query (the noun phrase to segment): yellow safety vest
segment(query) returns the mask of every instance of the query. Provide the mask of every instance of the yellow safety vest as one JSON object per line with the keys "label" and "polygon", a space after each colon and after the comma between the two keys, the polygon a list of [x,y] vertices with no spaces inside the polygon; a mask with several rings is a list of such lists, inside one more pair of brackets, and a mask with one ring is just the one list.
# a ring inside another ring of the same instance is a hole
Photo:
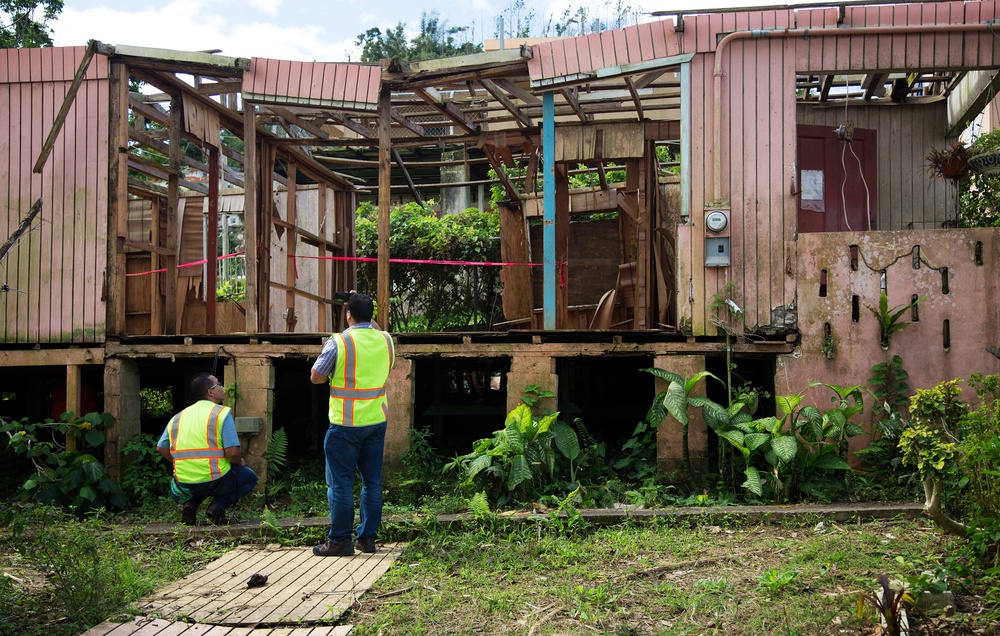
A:
{"label": "yellow safety vest", "polygon": [[337,356],[335,366],[330,378],[329,423],[350,426],[362,426],[378,424],[388,420],[388,414],[385,385],[394,361],[394,346],[389,333],[370,328],[358,328],[331,335],[337,345]]}
{"label": "yellow safety vest", "polygon": [[230,470],[230,462],[225,455],[222,432],[223,424],[230,411],[229,407],[218,405],[209,400],[201,400],[173,417],[168,426],[168,432],[171,454],[174,460],[174,478],[181,483],[201,483],[219,479]]}

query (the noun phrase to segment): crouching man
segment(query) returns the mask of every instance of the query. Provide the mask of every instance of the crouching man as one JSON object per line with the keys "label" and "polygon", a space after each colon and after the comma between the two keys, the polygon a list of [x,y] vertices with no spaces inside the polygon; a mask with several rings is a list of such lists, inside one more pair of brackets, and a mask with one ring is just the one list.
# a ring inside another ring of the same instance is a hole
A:
{"label": "crouching man", "polygon": [[204,499],[213,498],[206,510],[207,519],[215,525],[224,525],[237,520],[228,518],[225,513],[238,500],[252,491],[258,482],[258,477],[246,464],[242,456],[240,443],[229,407],[222,406],[225,396],[224,388],[212,374],[199,373],[191,381],[191,392],[199,400],[170,419],[157,445],[157,449],[163,457],[173,465],[173,476],[170,486],[170,497],[183,505],[181,519],[185,525],[195,525],[197,511]]}

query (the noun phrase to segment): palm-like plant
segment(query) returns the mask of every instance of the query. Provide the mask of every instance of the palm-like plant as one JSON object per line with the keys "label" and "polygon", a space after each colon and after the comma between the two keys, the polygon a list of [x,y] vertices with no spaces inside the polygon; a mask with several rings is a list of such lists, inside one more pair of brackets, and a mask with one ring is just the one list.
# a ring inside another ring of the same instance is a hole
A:
{"label": "palm-like plant", "polygon": [[688,481],[693,483],[693,470],[690,458],[688,436],[689,429],[688,406],[703,407],[717,404],[705,397],[691,395],[700,380],[705,377],[710,377],[722,383],[718,377],[707,371],[699,371],[687,379],[675,373],[657,368],[648,368],[643,370],[669,382],[668,388],[665,392],[661,392],[654,400],[654,408],[658,402],[662,404],[668,414],[682,426],[682,460]]}

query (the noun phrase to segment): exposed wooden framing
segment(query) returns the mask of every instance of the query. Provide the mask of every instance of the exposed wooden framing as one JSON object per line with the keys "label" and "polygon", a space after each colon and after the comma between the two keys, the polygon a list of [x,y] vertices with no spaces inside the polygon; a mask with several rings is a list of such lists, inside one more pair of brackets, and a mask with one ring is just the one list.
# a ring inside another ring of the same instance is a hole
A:
{"label": "exposed wooden framing", "polygon": [[296,204],[296,182],[297,164],[290,160],[287,171],[289,180],[286,203],[286,215],[288,226],[288,230],[285,235],[286,245],[286,256],[288,260],[286,264],[286,301],[285,328],[286,332],[294,332],[297,319],[295,312],[295,300],[294,295],[297,265],[296,261],[297,249]]}
{"label": "exposed wooden framing", "polygon": [[522,112],[520,108],[514,104],[512,100],[491,80],[485,79],[480,82],[488,92],[510,112],[521,125],[530,128],[534,126],[534,122]]}
{"label": "exposed wooden framing", "polygon": [[[461,165],[467,163],[471,165],[488,163],[488,159],[484,157],[472,157],[466,161],[460,160],[434,160],[424,161],[411,159],[406,161],[407,166],[414,169],[425,169],[447,167]],[[315,159],[333,164],[349,167],[364,167],[376,169],[379,165],[377,159],[373,160],[331,156],[323,155],[315,155]]]}
{"label": "exposed wooden framing", "polygon": [[451,120],[469,133],[478,133],[480,130],[480,126],[470,121],[461,109],[451,102],[446,102],[443,96],[436,89],[429,88],[415,88],[414,92],[423,99],[429,105],[437,111]]}
{"label": "exposed wooden framing", "polygon": [[[294,229],[299,236],[301,242],[318,247],[323,245],[326,249],[337,250],[343,247],[338,243],[324,238],[320,235],[314,234],[292,224],[276,216],[271,219],[273,225],[289,230]],[[322,182],[319,187],[326,187]]]}
{"label": "exposed wooden framing", "polygon": [[[165,154],[169,154],[169,148],[167,144],[157,139],[155,139],[145,131],[129,127],[129,138],[147,147]],[[245,184],[242,178],[231,169],[227,165],[223,164],[224,176],[226,182],[230,183],[239,188],[243,188]],[[189,157],[186,155],[182,155],[181,160],[183,164],[201,171],[207,172],[209,168],[208,164]]]}
{"label": "exposed wooden framing", "polygon": [[377,303],[383,309],[379,321],[383,329],[391,329],[389,306],[390,269],[390,212],[391,198],[390,185],[391,181],[390,166],[391,93],[383,83],[379,97],[379,181],[378,204],[379,211],[378,224]]}
{"label": "exposed wooden framing", "polygon": [[823,102],[828,101],[830,92],[833,86],[835,75],[833,74],[830,74],[822,76],[821,81],[820,101]]}
{"label": "exposed wooden framing", "polygon": [[355,121],[349,117],[341,113],[329,112],[328,117],[334,122],[356,133],[365,139],[372,139],[376,137],[376,133],[369,128]]}
{"label": "exposed wooden framing", "polygon": [[418,204],[422,206],[424,205],[423,200],[410,175],[397,149],[391,149],[393,159],[400,170],[412,195]]}
{"label": "exposed wooden framing", "polygon": [[[80,410],[81,398],[81,366],[77,365],[66,365],[66,376],[65,411],[74,413],[78,417],[84,415]],[[73,451],[77,449],[77,439],[71,430],[66,433],[65,444],[67,451]]]}
{"label": "exposed wooden framing", "polygon": [[[166,248],[154,244],[130,240],[119,237],[120,249],[134,250],[140,252],[146,252],[157,255],[166,256],[170,254],[170,251]],[[154,228],[157,223],[154,222]]]}
{"label": "exposed wooden framing", "polygon": [[208,197],[207,261],[206,268],[205,298],[206,302],[206,332],[211,335],[217,331],[215,326],[217,277],[218,233],[220,163],[220,153],[217,147],[209,146]]}
{"label": "exposed wooden framing", "polygon": [[276,148],[268,143],[262,143],[258,146],[261,156],[260,168],[258,174],[260,175],[258,215],[257,227],[258,231],[258,250],[257,259],[259,264],[258,281],[258,327],[261,332],[271,332],[270,309],[270,286],[271,278],[270,259],[270,244],[271,220],[274,215],[274,200],[272,195],[274,188],[274,167]]}
{"label": "exposed wooden framing", "polygon": [[252,103],[244,102],[244,155],[245,159],[244,170],[244,241],[248,249],[245,259],[246,268],[245,285],[246,332],[258,333],[258,291],[259,287],[257,262],[260,254],[266,253],[261,249],[264,232],[260,231],[258,222],[259,216],[258,176],[260,175],[256,129],[256,106]]}
{"label": "exposed wooden framing", "polygon": [[99,45],[116,59],[126,62],[130,67],[186,73],[194,75],[208,75],[214,77],[241,77],[244,71],[249,70],[249,59],[204,53],[124,45]]}
{"label": "exposed wooden framing", "polygon": [[537,173],[539,162],[539,154],[537,148],[532,148],[528,155],[528,162],[526,167],[524,189],[526,193],[531,193],[536,192]]}
{"label": "exposed wooden framing", "polygon": [[424,127],[412,121],[394,108],[392,111],[392,120],[404,127],[421,137],[425,136],[425,132]]}
{"label": "exposed wooden framing", "polygon": [[556,314],[556,329],[565,329],[570,328],[569,319],[569,285],[570,287],[568,260],[569,262],[570,217],[568,168],[565,163],[556,163],[555,168],[555,232],[556,246],[555,255],[557,267]]}
{"label": "exposed wooden framing", "polygon": [[172,251],[171,255],[166,257],[166,300],[165,331],[169,334],[176,334],[181,332],[181,308],[178,308],[178,293],[177,254],[179,250],[180,225],[178,216],[179,194],[180,144],[182,125],[181,98],[179,94],[171,99],[170,115],[169,140],[170,152],[168,156],[167,231],[166,247]]}
{"label": "exposed wooden framing", "polygon": [[583,123],[587,123],[590,120],[588,114],[583,111],[578,96],[578,90],[574,87],[572,88],[564,88],[559,91],[577,116]]}
{"label": "exposed wooden framing", "polygon": [[168,192],[166,187],[152,182],[138,179],[132,177],[128,177],[127,182],[127,193],[139,196],[145,195],[145,198],[154,199],[160,197],[167,198]]}
{"label": "exposed wooden framing", "polygon": [[522,46],[512,49],[473,54],[440,59],[408,62],[397,57],[382,62],[384,84],[390,84],[394,90],[398,87],[429,86],[446,82],[456,84],[471,80],[476,80],[482,77],[517,76],[526,74],[527,61],[533,56],[530,47]]}
{"label": "exposed wooden framing", "polygon": [[[155,251],[151,250],[151,270],[159,270],[161,266],[160,256],[167,250],[162,245],[163,238],[161,234],[161,228],[160,221],[162,216],[161,197],[156,197],[151,200],[151,241]],[[150,285],[150,335],[159,335],[163,334],[163,303],[161,299],[161,276],[157,274],[151,276]]]}
{"label": "exposed wooden framing", "polygon": [[[328,263],[325,259],[327,252],[327,240],[321,240],[316,246],[318,250],[318,290],[321,295],[328,295],[333,298],[327,286],[327,277]],[[316,230],[318,238],[323,238],[327,216],[327,187],[326,183],[319,183],[317,194],[317,225]],[[327,313],[327,304],[320,302],[318,306],[318,331],[325,332],[330,330]]]}
{"label": "exposed wooden framing", "polygon": [[272,105],[268,105],[268,109],[277,114],[289,122],[297,126],[301,129],[311,134],[321,138],[329,138],[329,135],[318,125],[300,116],[288,109]]}
{"label": "exposed wooden framing", "polygon": [[[120,62],[112,62],[109,70],[108,187],[108,234],[116,237],[127,237],[127,219],[129,182],[127,162],[128,144],[128,69]],[[123,294],[125,287],[125,256],[117,251],[117,240],[107,240],[106,245],[106,255],[108,271],[107,284],[110,291],[106,298],[107,312],[107,334],[114,336],[122,335],[125,330],[125,306]]]}
{"label": "exposed wooden framing", "polygon": [[[504,202],[497,206],[500,217],[500,225],[501,257],[504,262],[525,263],[531,262],[531,252],[526,219],[518,202]],[[512,320],[526,318],[531,319],[533,309],[531,275],[531,268],[524,266],[502,267],[500,275],[504,290],[502,299],[504,315],[507,320]]]}
{"label": "exposed wooden framing", "polygon": [[494,83],[508,93],[521,100],[526,104],[541,107],[541,99],[529,91],[520,87],[514,82],[506,78],[496,78]]}
{"label": "exposed wooden framing", "polygon": [[635,86],[630,77],[626,77],[625,81],[634,104],[636,108],[637,117],[640,122],[644,119],[642,103]]}
{"label": "exposed wooden framing", "polygon": [[[154,165],[135,155],[129,154],[128,167],[133,170],[163,181],[168,179],[169,174],[158,166]],[[184,179],[178,179],[178,184],[192,191],[207,195],[209,190],[205,185]]]}
{"label": "exposed wooden framing", "polygon": [[271,281],[269,285],[273,288],[281,290],[286,292],[286,297],[292,297],[292,302],[294,305],[294,297],[298,296],[315,301],[321,304],[332,305],[334,304],[332,300],[289,285]]}
{"label": "exposed wooden framing", "polygon": [[657,69],[644,74],[636,80],[633,83],[636,90],[644,89],[665,73],[668,70],[664,68],[662,69]]}
{"label": "exposed wooden framing", "polygon": [[863,100],[869,101],[874,97],[881,97],[885,94],[884,85],[886,74],[882,73],[869,73],[864,76],[861,85],[864,90]]}
{"label": "exposed wooden framing", "polygon": [[104,365],[105,349],[99,346],[82,348],[78,347],[70,348],[10,350],[0,349],[0,366],[5,368],[46,366],[50,367],[88,365]]}
{"label": "exposed wooden framing", "polygon": [[600,185],[602,190],[608,190],[608,183],[604,163],[601,161],[598,165],[598,172]]}
{"label": "exposed wooden framing", "polygon": [[497,174],[499,180],[504,187],[511,201],[520,201],[520,194],[507,174],[502,162],[498,158],[494,148],[488,145],[484,145],[482,149],[494,170]]}
{"label": "exposed wooden framing", "polygon": [[58,113],[33,167],[33,172],[40,175],[47,159],[64,124],[70,108],[82,83],[95,52],[97,41],[90,40]]}

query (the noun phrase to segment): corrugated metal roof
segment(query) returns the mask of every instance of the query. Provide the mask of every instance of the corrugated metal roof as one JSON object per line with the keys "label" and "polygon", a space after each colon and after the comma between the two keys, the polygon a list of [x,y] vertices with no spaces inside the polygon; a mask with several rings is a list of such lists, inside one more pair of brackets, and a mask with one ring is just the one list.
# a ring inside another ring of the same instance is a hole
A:
{"label": "corrugated metal roof", "polygon": [[381,81],[381,68],[377,65],[349,63],[301,62],[256,57],[251,59],[250,67],[243,77],[243,97],[248,101],[354,110],[377,111]]}

